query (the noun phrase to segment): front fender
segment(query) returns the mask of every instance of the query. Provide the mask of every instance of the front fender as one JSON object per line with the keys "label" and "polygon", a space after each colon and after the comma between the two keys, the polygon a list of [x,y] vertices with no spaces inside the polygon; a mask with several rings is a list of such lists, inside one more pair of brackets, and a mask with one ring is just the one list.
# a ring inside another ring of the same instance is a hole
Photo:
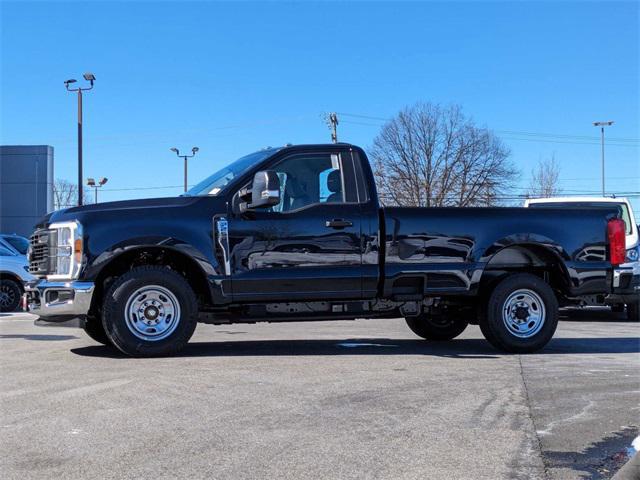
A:
{"label": "front fender", "polygon": [[206,277],[215,276],[220,274],[218,265],[216,260],[212,255],[208,255],[200,249],[181,239],[175,237],[159,236],[130,237],[105,248],[99,252],[89,250],[85,255],[86,259],[86,264],[80,278],[87,280],[92,280],[98,277],[103,269],[113,261],[122,256],[132,251],[147,248],[160,248],[181,253],[193,260],[200,268]]}

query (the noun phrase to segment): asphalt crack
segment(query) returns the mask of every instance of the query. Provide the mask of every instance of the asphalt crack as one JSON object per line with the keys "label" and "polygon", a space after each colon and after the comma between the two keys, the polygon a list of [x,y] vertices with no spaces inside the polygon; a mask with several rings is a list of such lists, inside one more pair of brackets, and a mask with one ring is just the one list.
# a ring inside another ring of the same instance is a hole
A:
{"label": "asphalt crack", "polygon": [[538,433],[538,429],[534,417],[532,410],[528,386],[525,378],[522,360],[522,355],[518,355],[518,359],[520,370],[520,375],[522,382],[525,395],[525,401],[527,408],[527,413],[533,427],[533,434],[535,438],[535,442],[543,468],[544,478],[548,480],[551,478],[548,465],[543,452],[542,441]]}

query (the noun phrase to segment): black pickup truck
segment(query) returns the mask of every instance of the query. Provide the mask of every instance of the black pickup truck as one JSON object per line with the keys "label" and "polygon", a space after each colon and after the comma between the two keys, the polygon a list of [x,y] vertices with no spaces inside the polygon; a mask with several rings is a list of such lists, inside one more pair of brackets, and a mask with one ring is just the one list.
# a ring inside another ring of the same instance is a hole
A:
{"label": "black pickup truck", "polygon": [[214,324],[403,317],[413,332],[428,340],[449,340],[459,335],[469,323],[478,323],[486,339],[498,349],[510,352],[531,352],[542,348],[555,333],[559,306],[570,304],[580,295],[624,292],[632,288],[632,272],[618,266],[625,261],[625,228],[615,209],[437,208],[381,208],[371,169],[363,149],[347,144],[274,147],[245,156],[217,172],[180,197],[113,202],[61,210],[44,217],[30,240],[30,272],[40,279],[26,286],[23,307],[51,322],[80,317],[89,336],[133,356],[171,355],[186,345],[198,322]]}

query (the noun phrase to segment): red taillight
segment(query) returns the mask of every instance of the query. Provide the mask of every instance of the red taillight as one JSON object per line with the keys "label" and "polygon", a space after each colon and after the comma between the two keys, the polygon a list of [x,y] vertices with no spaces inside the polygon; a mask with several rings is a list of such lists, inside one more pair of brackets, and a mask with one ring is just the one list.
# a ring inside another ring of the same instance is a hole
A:
{"label": "red taillight", "polygon": [[610,262],[614,265],[618,265],[624,263],[626,254],[625,233],[625,223],[623,220],[615,218],[608,221],[608,237],[610,249]]}

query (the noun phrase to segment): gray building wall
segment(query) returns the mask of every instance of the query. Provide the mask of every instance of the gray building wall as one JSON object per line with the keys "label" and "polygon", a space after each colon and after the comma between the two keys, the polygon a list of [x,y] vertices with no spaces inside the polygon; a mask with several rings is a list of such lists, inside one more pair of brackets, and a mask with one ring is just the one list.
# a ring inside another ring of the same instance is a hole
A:
{"label": "gray building wall", "polygon": [[52,146],[0,146],[0,233],[15,233],[28,237],[32,232],[34,226],[42,216],[53,210],[54,204],[53,186],[54,182],[54,150]]}

